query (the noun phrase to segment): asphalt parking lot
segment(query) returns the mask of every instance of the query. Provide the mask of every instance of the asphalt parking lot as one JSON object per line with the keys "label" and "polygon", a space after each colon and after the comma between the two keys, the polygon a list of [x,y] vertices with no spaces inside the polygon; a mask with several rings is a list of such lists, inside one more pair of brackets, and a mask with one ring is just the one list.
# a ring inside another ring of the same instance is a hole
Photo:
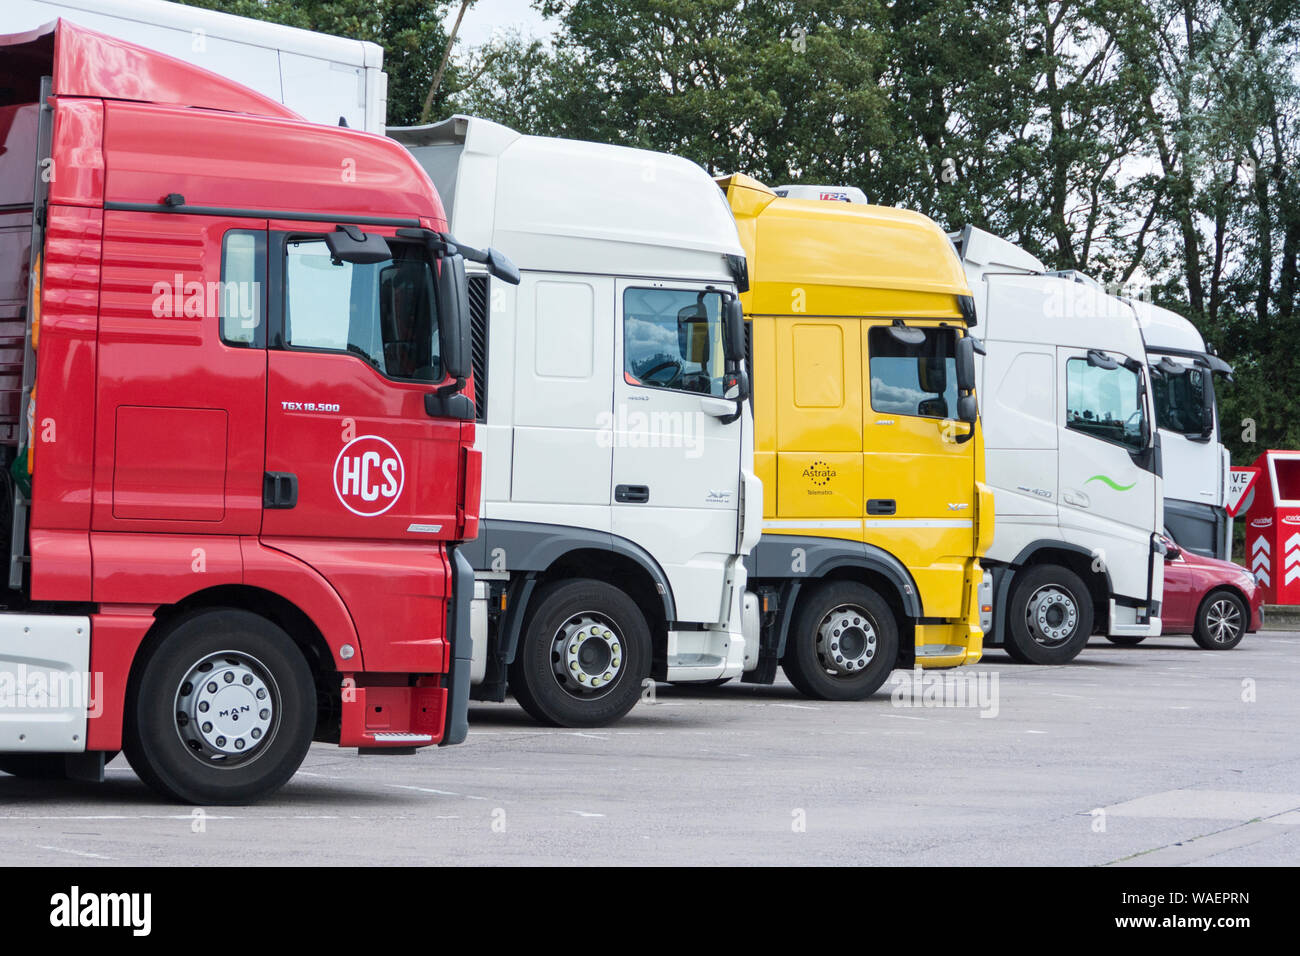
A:
{"label": "asphalt parking lot", "polygon": [[617,863],[632,864],[1290,865],[1300,851],[1300,632],[1263,632],[1229,652],[1201,652],[1187,637],[1160,638],[1136,648],[1117,648],[1098,638],[1073,665],[1050,668],[1020,667],[995,650],[963,674],[966,707],[934,706],[937,684],[921,685],[911,706],[900,706],[893,680],[869,703],[833,704],[805,700],[788,685],[684,688],[663,685],[615,728],[581,731],[538,728],[513,704],[473,705],[467,744],[405,757],[364,757],[316,744],[299,774],[271,800],[253,807],[198,810],[159,802],[119,758],[110,767],[105,785],[35,783],[0,775],[0,836],[7,864],[95,865],[294,864],[308,865]]}

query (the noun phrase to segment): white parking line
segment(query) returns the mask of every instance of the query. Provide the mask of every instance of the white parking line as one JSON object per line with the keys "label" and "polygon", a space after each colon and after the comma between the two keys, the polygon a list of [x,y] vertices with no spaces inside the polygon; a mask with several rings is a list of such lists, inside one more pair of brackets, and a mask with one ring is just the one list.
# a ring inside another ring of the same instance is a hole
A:
{"label": "white parking line", "polygon": [[38,849],[73,855],[78,857],[92,859],[109,860],[113,858],[102,854],[101,854],[45,845],[36,845]]}

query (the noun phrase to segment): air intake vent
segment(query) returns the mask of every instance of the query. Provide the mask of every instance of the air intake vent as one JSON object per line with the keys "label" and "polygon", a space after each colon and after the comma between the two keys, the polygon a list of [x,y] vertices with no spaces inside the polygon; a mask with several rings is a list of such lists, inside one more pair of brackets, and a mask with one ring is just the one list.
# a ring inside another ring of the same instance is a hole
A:
{"label": "air intake vent", "polygon": [[744,324],[745,342],[745,368],[749,381],[749,398],[752,409],[754,406],[754,394],[755,390],[753,352],[753,329],[752,320],[746,320]]}
{"label": "air intake vent", "polygon": [[467,278],[471,323],[472,367],[475,392],[476,421],[486,422],[488,386],[489,300],[489,277],[484,275],[474,275]]}

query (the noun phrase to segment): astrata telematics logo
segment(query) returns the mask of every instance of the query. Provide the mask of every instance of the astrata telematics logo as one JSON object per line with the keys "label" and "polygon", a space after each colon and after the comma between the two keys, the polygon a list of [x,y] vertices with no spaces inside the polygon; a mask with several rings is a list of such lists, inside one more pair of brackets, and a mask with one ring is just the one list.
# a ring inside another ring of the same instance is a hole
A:
{"label": "astrata telematics logo", "polygon": [[345,445],[337,457],[334,468],[334,486],[340,502],[352,513],[365,517],[377,516],[389,510],[401,495],[404,485],[404,466],[401,456],[393,444],[379,435],[357,436]]}

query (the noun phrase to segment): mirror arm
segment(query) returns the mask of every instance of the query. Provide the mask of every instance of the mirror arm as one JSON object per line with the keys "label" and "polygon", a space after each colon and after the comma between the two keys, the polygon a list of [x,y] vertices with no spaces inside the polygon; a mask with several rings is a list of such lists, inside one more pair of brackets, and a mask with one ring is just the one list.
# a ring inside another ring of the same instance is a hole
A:
{"label": "mirror arm", "polygon": [[434,394],[441,397],[463,391],[467,382],[466,378],[457,376],[451,381],[435,388]]}

